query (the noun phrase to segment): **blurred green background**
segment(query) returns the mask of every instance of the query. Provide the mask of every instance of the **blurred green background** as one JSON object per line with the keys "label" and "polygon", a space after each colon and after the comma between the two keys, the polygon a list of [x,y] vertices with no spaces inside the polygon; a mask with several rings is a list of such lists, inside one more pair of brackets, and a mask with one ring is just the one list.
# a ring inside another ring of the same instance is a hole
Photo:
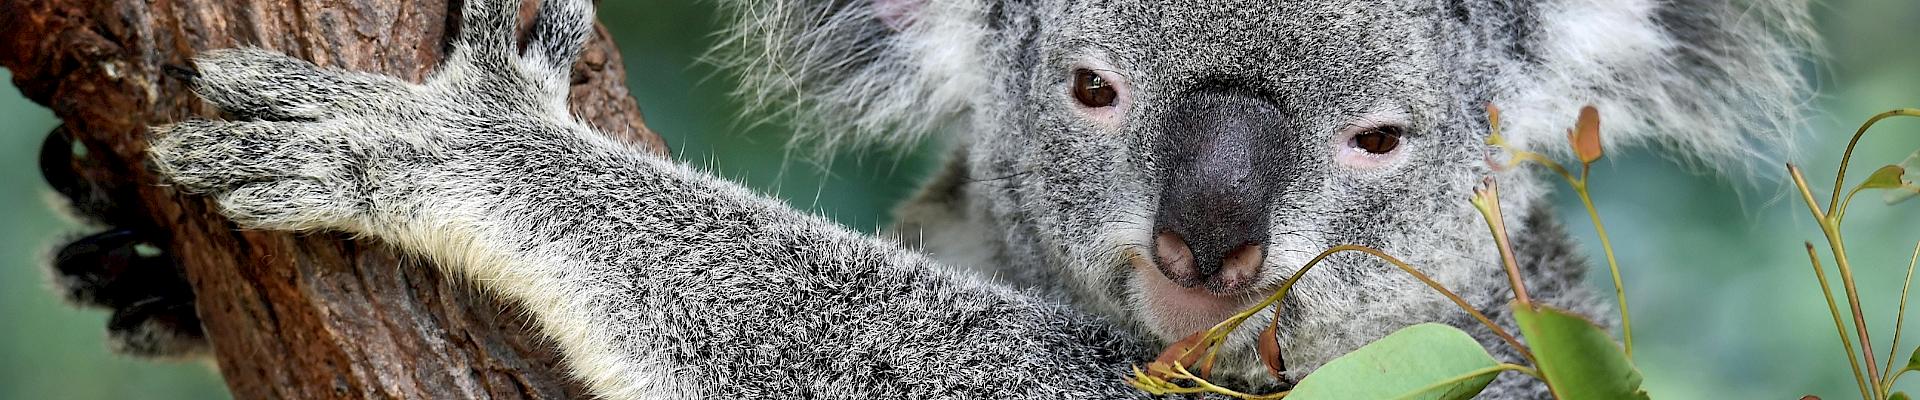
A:
{"label": "blurred green background", "polygon": [[[1821,237],[1796,197],[1788,197],[1781,169],[1763,165],[1754,177],[1723,177],[1700,173],[1644,149],[1618,150],[1595,171],[1596,198],[1618,248],[1636,320],[1636,356],[1654,396],[1667,399],[1795,398],[1808,393],[1836,400],[1858,395],[1800,243]],[[828,166],[788,157],[782,127],[739,117],[738,103],[724,95],[735,83],[697,58],[713,41],[718,19],[709,2],[604,2],[601,11],[623,50],[633,91],[653,128],[665,135],[678,157],[868,232],[886,223],[890,205],[909,194],[934,157],[923,153],[843,153]],[[34,157],[41,139],[57,122],[48,111],[19,97],[17,90],[0,90],[0,180],[13,190],[0,191],[0,207],[9,223],[0,224],[0,315],[10,320],[0,324],[0,399],[199,399],[227,397],[217,375],[204,363],[157,363],[109,355],[103,342],[105,313],[63,306],[46,286],[40,260],[55,239],[83,228],[53,212],[51,192],[39,177]],[[1893,0],[1836,0],[1819,2],[1815,12],[1828,54],[1815,62],[1821,95],[1813,104],[1812,132],[1800,145],[1801,160],[1817,190],[1825,190],[1847,134],[1869,115],[1892,108],[1920,106],[1920,49],[1913,46],[1920,2]],[[1876,329],[1876,357],[1884,358],[1904,264],[1915,240],[1920,240],[1920,209],[1883,207],[1875,200],[1855,205],[1847,230],[1870,325]],[[1856,180],[1876,165],[1894,162],[1920,146],[1920,120],[1891,120],[1857,154]],[[1576,200],[1564,192],[1555,201],[1568,224],[1598,260],[1599,248]],[[1592,285],[1609,292],[1602,263]]]}

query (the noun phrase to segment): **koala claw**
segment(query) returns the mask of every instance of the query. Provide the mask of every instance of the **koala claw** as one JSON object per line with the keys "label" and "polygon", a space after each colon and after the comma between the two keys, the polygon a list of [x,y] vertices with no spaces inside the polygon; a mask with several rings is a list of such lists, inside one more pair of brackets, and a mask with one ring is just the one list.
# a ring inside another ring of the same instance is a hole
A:
{"label": "koala claw", "polygon": [[113,229],[70,241],[55,253],[49,272],[54,285],[68,301],[78,306],[109,309],[113,314],[108,325],[109,346],[115,351],[124,354],[148,357],[180,357],[201,354],[206,347],[204,335],[195,307],[195,296],[176,262],[146,233],[125,229]]}
{"label": "koala claw", "polygon": [[165,296],[149,298],[115,310],[108,322],[109,346],[115,352],[129,355],[158,358],[181,358],[205,354],[209,348],[192,296]]}

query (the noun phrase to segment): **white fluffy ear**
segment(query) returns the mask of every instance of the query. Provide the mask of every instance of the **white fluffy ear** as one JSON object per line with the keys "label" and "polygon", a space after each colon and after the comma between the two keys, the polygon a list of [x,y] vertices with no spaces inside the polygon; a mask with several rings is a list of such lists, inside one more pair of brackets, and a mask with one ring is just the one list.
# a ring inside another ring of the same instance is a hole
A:
{"label": "white fluffy ear", "polygon": [[967,109],[985,86],[986,71],[983,42],[986,34],[983,2],[996,0],[726,0],[736,19],[713,59],[735,71],[743,81],[738,95],[749,102],[751,111],[772,113],[768,118],[787,117],[800,132],[794,142],[816,144],[821,151],[841,146],[904,145],[913,143]]}
{"label": "white fluffy ear", "polygon": [[1552,0],[1539,4],[1537,30],[1529,34],[1534,61],[1521,61],[1520,79],[1496,92],[1493,101],[1503,109],[1503,134],[1520,147],[1539,151],[1566,152],[1565,132],[1573,125],[1579,107],[1591,103],[1600,110],[1607,145],[1615,146],[1653,140],[1673,144],[1688,158],[1722,168],[1738,169],[1754,167],[1774,156],[1789,156],[1792,136],[1801,129],[1800,106],[1809,93],[1799,68],[1800,58],[1810,50],[1812,35],[1806,15],[1807,0]]}

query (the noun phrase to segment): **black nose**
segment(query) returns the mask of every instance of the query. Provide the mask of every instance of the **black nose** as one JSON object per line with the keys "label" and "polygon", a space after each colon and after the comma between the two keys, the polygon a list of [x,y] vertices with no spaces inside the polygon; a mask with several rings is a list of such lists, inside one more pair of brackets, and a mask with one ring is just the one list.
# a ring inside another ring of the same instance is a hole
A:
{"label": "black nose", "polygon": [[1242,290],[1257,280],[1267,247],[1271,203],[1279,183],[1277,166],[1284,137],[1278,134],[1283,113],[1278,105],[1250,92],[1228,88],[1209,88],[1195,91],[1176,104],[1166,119],[1156,153],[1162,186],[1155,221],[1154,256],[1161,272],[1173,281],[1187,287],[1203,285],[1217,293]]}

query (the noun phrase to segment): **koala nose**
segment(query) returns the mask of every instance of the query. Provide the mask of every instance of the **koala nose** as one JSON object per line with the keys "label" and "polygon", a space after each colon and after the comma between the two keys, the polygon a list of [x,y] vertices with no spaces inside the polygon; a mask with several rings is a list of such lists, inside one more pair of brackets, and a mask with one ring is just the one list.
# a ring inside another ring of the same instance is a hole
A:
{"label": "koala nose", "polygon": [[[1257,243],[1247,243],[1236,247],[1218,260],[1202,262],[1180,236],[1171,232],[1162,232],[1156,236],[1155,249],[1160,270],[1171,280],[1186,287],[1205,285],[1212,291],[1230,293],[1245,289],[1256,281],[1264,258],[1264,247]],[[1213,260],[1211,256],[1204,260]]]}
{"label": "koala nose", "polygon": [[1230,293],[1248,289],[1258,281],[1269,239],[1269,206],[1282,180],[1276,177],[1287,173],[1279,160],[1284,138],[1278,134],[1282,113],[1275,103],[1248,92],[1226,88],[1198,89],[1175,104],[1164,121],[1165,130],[1155,150],[1162,184],[1155,220],[1153,254],[1159,271],[1172,281],[1186,287],[1204,286],[1215,293]]}
{"label": "koala nose", "polygon": [[1259,203],[1266,197],[1238,187],[1221,187],[1209,188],[1188,186],[1167,190],[1180,196],[1163,200],[1156,228],[1154,251],[1159,269],[1170,280],[1186,287],[1204,286],[1217,293],[1230,293],[1246,289],[1258,280],[1265,253],[1268,226],[1265,205]]}

